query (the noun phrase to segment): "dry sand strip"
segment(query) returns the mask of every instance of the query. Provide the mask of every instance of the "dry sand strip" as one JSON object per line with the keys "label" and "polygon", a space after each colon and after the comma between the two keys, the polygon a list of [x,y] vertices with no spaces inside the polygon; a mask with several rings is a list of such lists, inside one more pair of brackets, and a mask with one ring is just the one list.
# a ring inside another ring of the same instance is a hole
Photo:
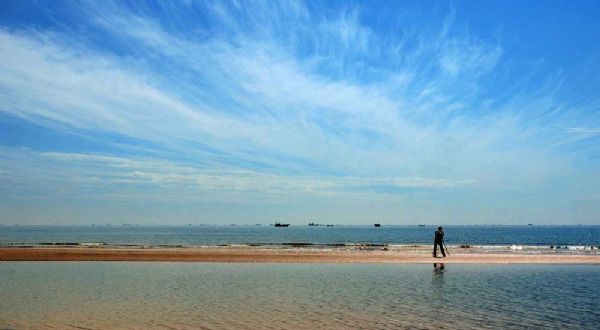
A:
{"label": "dry sand strip", "polygon": [[471,264],[600,264],[600,254],[565,255],[551,254],[528,254],[506,253],[498,254],[488,253],[454,254],[446,258],[434,258],[425,253],[393,251],[322,250],[316,249],[285,249],[209,248],[164,248],[142,249],[116,248],[30,248],[13,247],[9,248],[0,248],[0,261],[154,261],[177,262],[268,262],[291,263],[433,263],[437,262]]}

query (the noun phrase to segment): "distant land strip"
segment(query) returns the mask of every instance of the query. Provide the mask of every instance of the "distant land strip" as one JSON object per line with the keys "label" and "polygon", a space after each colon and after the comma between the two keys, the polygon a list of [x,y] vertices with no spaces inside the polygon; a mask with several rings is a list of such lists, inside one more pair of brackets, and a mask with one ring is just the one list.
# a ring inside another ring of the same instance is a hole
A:
{"label": "distant land strip", "polygon": [[433,258],[430,253],[419,251],[352,250],[338,249],[311,249],[297,248],[283,249],[214,247],[206,248],[114,248],[70,247],[8,247],[0,249],[0,261],[127,261],[134,262],[138,261],[173,262],[242,262],[249,263],[253,262],[286,263],[402,263],[406,264],[415,263],[492,264],[600,264],[600,254],[594,253],[564,254],[525,254],[516,252],[502,253],[486,253],[482,252],[454,253],[445,258]]}

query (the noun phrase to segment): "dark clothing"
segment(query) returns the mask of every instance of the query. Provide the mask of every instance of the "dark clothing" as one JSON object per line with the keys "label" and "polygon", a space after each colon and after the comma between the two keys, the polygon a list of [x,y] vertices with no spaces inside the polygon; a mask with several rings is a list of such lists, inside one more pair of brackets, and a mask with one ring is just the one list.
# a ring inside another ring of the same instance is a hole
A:
{"label": "dark clothing", "polygon": [[443,244],[442,242],[436,242],[438,241],[434,242],[433,257],[437,257],[437,248],[439,245],[439,248],[443,256],[443,257],[447,257],[446,256],[444,249]]}
{"label": "dark clothing", "polygon": [[444,252],[443,240],[444,234],[443,230],[439,230],[435,232],[434,244],[433,255],[435,257],[437,257],[437,247],[439,246],[441,252],[444,258],[445,256],[446,258],[445,250]]}
{"label": "dark clothing", "polygon": [[438,242],[439,243],[443,242],[444,234],[444,232],[439,230],[435,232],[435,235],[434,242]]}

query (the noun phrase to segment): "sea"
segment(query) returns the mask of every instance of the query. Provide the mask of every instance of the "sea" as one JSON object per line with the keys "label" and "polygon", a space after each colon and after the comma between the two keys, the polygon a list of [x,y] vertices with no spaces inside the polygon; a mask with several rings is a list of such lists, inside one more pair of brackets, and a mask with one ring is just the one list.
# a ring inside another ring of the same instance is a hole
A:
{"label": "sea", "polygon": [[[600,265],[447,264],[443,266],[430,264],[334,264],[131,262],[0,262],[0,330],[33,329],[391,329],[597,329],[600,322]],[[342,246],[356,244],[386,245],[403,244],[431,244],[436,226],[344,226],[324,227],[294,226],[279,228],[268,226],[0,226],[0,246],[73,245],[154,246],[211,246],[232,245],[265,246],[269,248],[292,246]],[[600,246],[600,226],[444,226],[448,244],[551,246]]]}
{"label": "sea", "polygon": [[[239,245],[267,246],[271,245],[318,246],[339,246],[357,244],[384,245],[403,244],[431,244],[436,226],[393,226],[384,225],[380,227],[368,226],[338,226],[328,227],[322,226],[292,225],[288,227],[277,227],[265,225],[241,226],[156,226],[114,225],[112,226],[0,226],[0,246],[23,245],[81,245],[156,246],[206,246]],[[511,245],[515,244],[530,246],[600,246],[600,226],[444,226],[446,243],[450,245],[464,244],[475,245]]]}
{"label": "sea", "polygon": [[599,287],[600,267],[593,265],[472,265],[447,264],[443,270],[420,264],[294,264],[133,262],[0,262],[0,329],[352,329],[597,329],[600,321]]}

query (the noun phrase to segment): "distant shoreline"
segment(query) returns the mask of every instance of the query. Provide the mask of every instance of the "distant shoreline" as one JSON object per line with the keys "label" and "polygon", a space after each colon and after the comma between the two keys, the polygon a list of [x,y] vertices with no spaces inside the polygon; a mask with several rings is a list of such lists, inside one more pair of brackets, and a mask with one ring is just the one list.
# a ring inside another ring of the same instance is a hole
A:
{"label": "distant shoreline", "polygon": [[247,262],[298,263],[397,263],[412,264],[441,262],[446,263],[473,264],[600,264],[600,254],[596,252],[585,252],[555,253],[551,252],[489,251],[480,248],[472,249],[451,249],[449,258],[433,258],[429,249],[422,247],[389,250],[379,249],[334,249],[288,248],[282,249],[247,247],[166,248],[62,247],[2,247],[0,251],[0,261],[121,261],[192,262]]}

